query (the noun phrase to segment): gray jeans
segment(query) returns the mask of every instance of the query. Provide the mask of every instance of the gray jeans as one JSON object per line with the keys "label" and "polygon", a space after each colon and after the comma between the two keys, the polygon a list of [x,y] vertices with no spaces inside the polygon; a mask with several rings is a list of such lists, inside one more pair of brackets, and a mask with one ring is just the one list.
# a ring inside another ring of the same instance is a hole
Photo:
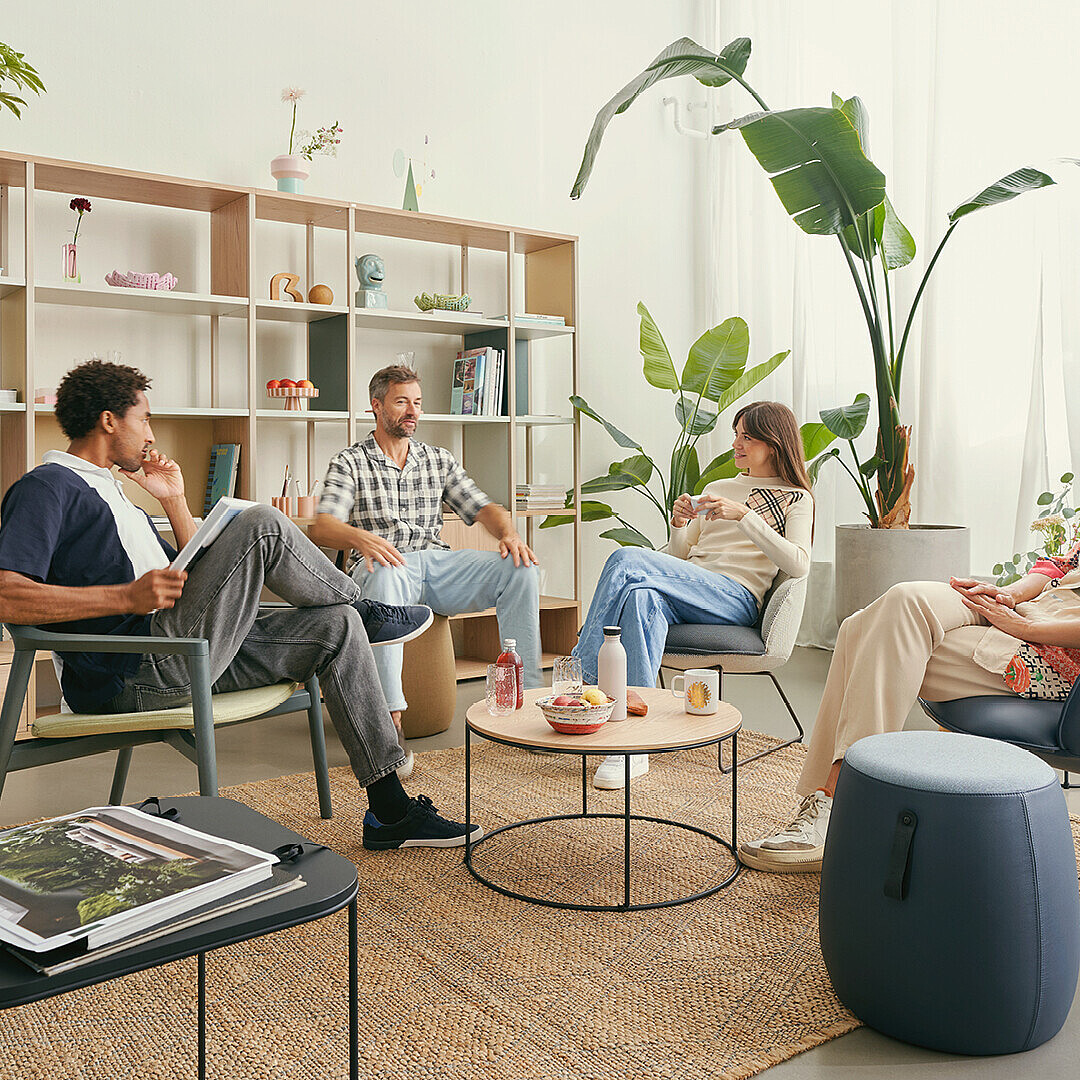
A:
{"label": "gray jeans", "polygon": [[[397,769],[405,760],[380,683],[363,623],[352,603],[360,598],[360,589],[351,578],[337,570],[291,521],[275,509],[258,505],[238,515],[191,569],[181,597],[171,609],[157,611],[151,618],[151,635],[165,637],[202,637],[208,639],[210,672],[215,694],[259,687],[287,679],[302,682],[318,674],[326,707],[360,785],[366,787]],[[184,657],[145,655],[139,668],[103,711],[118,712],[167,708],[186,704],[192,695]],[[259,600],[264,584],[293,608],[259,608]]]}

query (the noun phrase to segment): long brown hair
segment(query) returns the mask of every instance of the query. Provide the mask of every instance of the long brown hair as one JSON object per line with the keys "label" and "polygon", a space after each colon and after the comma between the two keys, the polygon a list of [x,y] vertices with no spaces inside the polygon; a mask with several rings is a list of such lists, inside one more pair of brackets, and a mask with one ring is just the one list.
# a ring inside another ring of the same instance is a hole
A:
{"label": "long brown hair", "polygon": [[772,448],[777,476],[789,486],[811,490],[811,484],[806,469],[802,439],[795,416],[785,404],[772,401],[757,401],[746,405],[737,412],[732,423],[733,431],[741,418],[746,434],[765,443]]}

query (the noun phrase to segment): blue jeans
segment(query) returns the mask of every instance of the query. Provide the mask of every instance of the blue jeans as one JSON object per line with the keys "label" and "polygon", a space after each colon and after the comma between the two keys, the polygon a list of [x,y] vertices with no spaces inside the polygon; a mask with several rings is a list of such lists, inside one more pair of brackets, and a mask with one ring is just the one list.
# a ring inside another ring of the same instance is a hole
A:
{"label": "blue jeans", "polygon": [[[538,576],[536,567],[515,566],[512,558],[495,552],[432,550],[402,553],[406,566],[388,567],[377,565],[371,573],[361,559],[352,570],[353,579],[360,585],[364,598],[395,604],[425,604],[442,616],[495,608],[501,638],[512,637],[523,660],[525,687],[541,687]],[[403,645],[390,645],[373,650],[379,679],[391,712],[407,708],[401,681]],[[498,656],[492,655],[489,662],[494,663]]]}
{"label": "blue jeans", "polygon": [[710,571],[668,554],[643,548],[623,547],[614,552],[604,565],[573,655],[581,659],[584,680],[596,682],[598,652],[603,640],[604,625],[620,625],[627,655],[627,685],[654,687],[660,668],[669,625],[681,623],[707,623],[750,626],[758,621],[758,601],[746,587],[723,574]]}

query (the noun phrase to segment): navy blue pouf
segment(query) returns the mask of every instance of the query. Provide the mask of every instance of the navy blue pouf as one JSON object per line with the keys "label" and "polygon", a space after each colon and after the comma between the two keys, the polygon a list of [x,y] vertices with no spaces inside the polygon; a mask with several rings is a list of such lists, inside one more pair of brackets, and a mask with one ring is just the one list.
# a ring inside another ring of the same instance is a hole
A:
{"label": "navy blue pouf", "polygon": [[823,861],[819,910],[821,949],[834,987],[841,1001],[867,1025],[901,1040],[946,1052],[981,1055],[1015,1053],[1040,1045],[1060,1031],[1073,1000],[1080,966],[1080,899],[1075,852],[1065,800],[1052,768],[1028,752],[1000,742],[953,733],[905,732],[868,736],[849,749],[838,779]]}

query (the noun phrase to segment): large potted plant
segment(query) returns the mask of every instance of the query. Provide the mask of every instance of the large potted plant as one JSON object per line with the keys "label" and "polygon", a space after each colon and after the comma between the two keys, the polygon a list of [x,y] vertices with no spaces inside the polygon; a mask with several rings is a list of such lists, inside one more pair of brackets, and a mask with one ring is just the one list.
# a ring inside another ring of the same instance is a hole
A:
{"label": "large potted plant", "polygon": [[[747,370],[749,331],[745,321],[736,316],[703,333],[691,347],[681,373],[677,371],[662,334],[644,303],[639,302],[640,342],[644,378],[652,386],[674,396],[674,414],[679,428],[666,470],[644,451],[640,442],[599,414],[580,396],[571,396],[570,402],[579,413],[603,425],[616,444],[632,454],[610,464],[608,471],[581,484],[582,496],[624,490],[636,491],[660,517],[664,531],[659,544],[649,538],[650,526],[636,527],[605,502],[582,499],[581,514],[583,522],[614,520],[619,524],[599,534],[623,546],[662,547],[669,541],[672,509],[675,499],[684,492],[699,494],[710,481],[736,475],[732,450],[721,453],[701,468],[697,448],[700,437],[716,429],[720,416],[784,361],[790,351],[786,350]],[[817,455],[836,438],[821,422],[802,425],[803,448],[808,458]],[[575,521],[572,513],[548,515],[539,527],[548,529]],[[573,507],[574,491],[566,492],[566,507]]]}
{"label": "large potted plant", "polygon": [[[865,502],[867,524],[837,527],[837,618],[841,619],[871,601],[897,581],[968,573],[968,530],[951,526],[910,526],[910,497],[915,475],[909,456],[911,428],[903,423],[899,406],[903,364],[915,315],[932,272],[955,229],[970,214],[1056,182],[1047,174],[1031,167],[1015,170],[958,205],[948,216],[948,226],[925,270],[905,319],[894,308],[889,274],[911,263],[916,245],[886,196],[885,177],[867,155],[868,112],[857,96],[844,100],[834,94],[831,106],[773,110],[743,76],[752,49],[749,38],[735,39],[716,55],[686,37],[666,47],[653,62],[612,98],[596,116],[570,197],[579,198],[586,185],[605,130],[615,115],[625,111],[644,90],[663,79],[689,75],[708,88],[736,82],[755,100],[756,111],[714,129],[714,134],[737,130],[771,181],[786,211],[807,234],[835,236],[849,272],[870,339],[877,423],[875,451],[866,461],[858,458],[854,445],[868,418],[872,400],[862,394],[849,406],[822,412],[821,419],[833,434],[848,443],[854,468],[847,468]],[[840,458],[834,447],[813,464],[815,477],[824,460]]]}

